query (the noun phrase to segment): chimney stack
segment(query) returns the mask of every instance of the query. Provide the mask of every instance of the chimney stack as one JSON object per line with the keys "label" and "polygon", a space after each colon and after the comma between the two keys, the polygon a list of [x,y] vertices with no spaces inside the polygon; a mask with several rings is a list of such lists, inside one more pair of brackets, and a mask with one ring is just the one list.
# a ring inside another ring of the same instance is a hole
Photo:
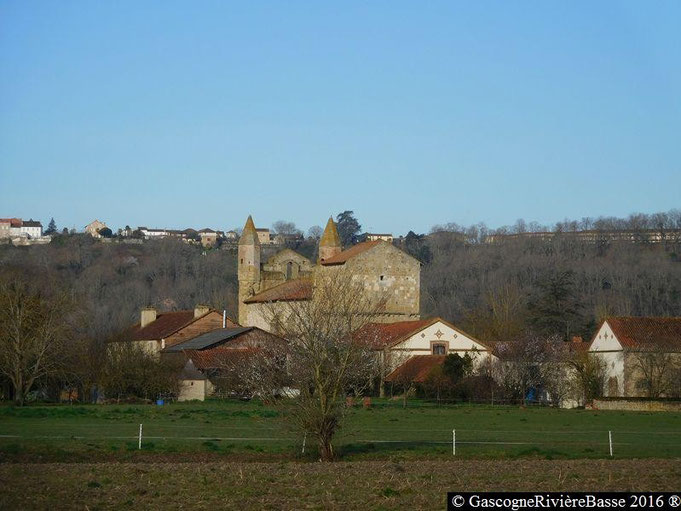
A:
{"label": "chimney stack", "polygon": [[206,305],[202,305],[198,304],[195,306],[194,313],[194,317],[195,319],[200,317],[206,314],[210,311],[210,307]]}
{"label": "chimney stack", "polygon": [[157,312],[155,308],[151,307],[146,307],[141,310],[141,316],[140,327],[143,328],[151,323],[156,320]]}

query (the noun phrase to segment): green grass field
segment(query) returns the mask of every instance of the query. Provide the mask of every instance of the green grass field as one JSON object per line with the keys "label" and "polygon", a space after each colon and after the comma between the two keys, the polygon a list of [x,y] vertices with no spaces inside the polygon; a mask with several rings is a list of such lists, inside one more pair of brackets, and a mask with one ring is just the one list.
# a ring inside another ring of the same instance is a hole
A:
{"label": "green grass field", "polygon": [[[336,450],[343,460],[359,460],[452,458],[452,429],[456,430],[456,458],[514,458],[537,457],[550,459],[609,458],[608,431],[612,431],[614,458],[681,458],[681,413],[572,410],[532,407],[461,405],[438,406],[413,400],[404,410],[400,402],[375,399],[370,409],[352,407],[335,441]],[[140,461],[196,459],[233,460],[315,460],[316,450],[313,439],[307,438],[305,455],[301,453],[304,436],[287,427],[279,411],[256,402],[210,401],[203,403],[179,403],[162,406],[145,405],[33,405],[23,408],[0,405],[0,461]],[[140,422],[143,426],[143,448],[139,452],[137,437]]]}

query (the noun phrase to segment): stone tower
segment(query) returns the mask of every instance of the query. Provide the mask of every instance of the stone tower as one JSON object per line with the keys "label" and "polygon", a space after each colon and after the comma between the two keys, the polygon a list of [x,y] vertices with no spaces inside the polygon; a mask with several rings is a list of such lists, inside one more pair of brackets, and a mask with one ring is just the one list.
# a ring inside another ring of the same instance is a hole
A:
{"label": "stone tower", "polygon": [[246,324],[247,320],[246,307],[243,301],[259,292],[260,276],[260,264],[261,248],[257,233],[251,216],[249,215],[241,235],[238,245],[238,292],[239,298],[238,309],[238,322],[242,325]]}
{"label": "stone tower", "polygon": [[320,240],[319,247],[319,263],[338,254],[342,251],[341,241],[337,229],[336,224],[331,216],[328,221],[323,234]]}

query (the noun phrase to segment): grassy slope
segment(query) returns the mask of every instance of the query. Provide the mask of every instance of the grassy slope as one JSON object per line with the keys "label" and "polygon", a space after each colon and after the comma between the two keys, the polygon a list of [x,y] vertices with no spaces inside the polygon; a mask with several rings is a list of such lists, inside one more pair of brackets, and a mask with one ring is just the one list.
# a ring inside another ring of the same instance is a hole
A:
{"label": "grassy slope", "polygon": [[[681,457],[681,413],[659,413],[568,410],[498,406],[437,406],[413,401],[405,411],[399,403],[375,399],[372,409],[353,408],[335,442],[345,460],[374,459],[395,456],[450,458],[452,429],[457,429],[457,456],[483,458],[538,456],[553,458],[599,458],[608,456],[607,431],[613,430],[615,457]],[[302,439],[299,433],[288,430],[278,411],[255,403],[210,401],[212,402],[175,404],[162,407],[138,405],[80,406],[33,406],[22,409],[6,406],[0,407],[0,450],[0,459],[57,461],[106,459],[135,460],[181,457],[185,454],[212,456],[230,454],[238,459],[291,459],[298,457]],[[144,449],[139,453],[136,439],[139,423],[144,423]],[[314,447],[312,439],[308,439],[307,457],[314,459]]]}
{"label": "grassy slope", "polygon": [[395,461],[344,462],[330,464],[312,463],[292,463],[118,464],[0,464],[0,509],[6,509],[247,509],[444,509],[446,491],[483,491],[487,490],[532,491],[672,491],[681,487],[681,464],[676,460],[533,460],[480,460],[400,462]]}

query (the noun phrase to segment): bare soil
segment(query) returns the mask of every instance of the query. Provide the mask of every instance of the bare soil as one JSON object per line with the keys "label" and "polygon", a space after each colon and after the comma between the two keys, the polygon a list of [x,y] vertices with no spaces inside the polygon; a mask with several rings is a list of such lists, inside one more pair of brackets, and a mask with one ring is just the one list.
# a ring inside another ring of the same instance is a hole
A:
{"label": "bare soil", "polygon": [[532,459],[510,460],[409,461],[396,458],[391,460],[328,463],[263,462],[127,463],[14,463],[0,464],[0,509],[187,509],[445,509],[446,491],[674,491],[681,488],[681,459],[573,460],[546,460]]}

